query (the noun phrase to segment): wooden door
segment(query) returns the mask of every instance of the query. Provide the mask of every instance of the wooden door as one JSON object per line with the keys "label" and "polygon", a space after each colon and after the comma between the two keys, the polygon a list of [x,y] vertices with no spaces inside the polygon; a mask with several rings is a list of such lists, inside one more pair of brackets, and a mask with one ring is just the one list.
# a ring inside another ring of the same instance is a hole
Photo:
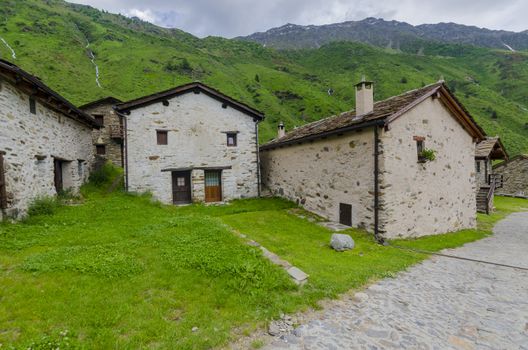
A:
{"label": "wooden door", "polygon": [[352,226],[352,207],[350,204],[340,203],[339,211],[340,223],[344,225],[351,226]]}
{"label": "wooden door", "polygon": [[62,160],[54,159],[54,181],[55,187],[57,194],[60,194],[63,190],[63,164]]}
{"label": "wooden door", "polygon": [[221,176],[221,171],[205,171],[205,202],[217,202],[222,201]]}
{"label": "wooden door", "polygon": [[184,204],[191,203],[191,180],[190,171],[181,171],[179,172],[172,172],[172,180],[173,202],[175,204]]}
{"label": "wooden door", "polygon": [[6,209],[7,207],[7,199],[6,182],[5,178],[4,161],[4,156],[2,152],[0,150],[0,209]]}

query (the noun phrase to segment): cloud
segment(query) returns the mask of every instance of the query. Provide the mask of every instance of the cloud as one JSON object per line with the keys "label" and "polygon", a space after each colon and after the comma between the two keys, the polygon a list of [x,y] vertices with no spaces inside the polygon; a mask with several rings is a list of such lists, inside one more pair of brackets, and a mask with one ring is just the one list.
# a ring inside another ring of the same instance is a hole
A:
{"label": "cloud", "polygon": [[179,28],[201,37],[212,35],[228,37],[250,34],[257,31],[262,31],[288,23],[318,25],[374,17],[407,22],[413,24],[451,22],[490,28],[520,31],[528,29],[525,18],[528,13],[528,0],[445,0],[441,1],[433,0],[317,0],[152,0],[146,2],[142,0],[73,0],[109,11],[137,17],[161,26]]}

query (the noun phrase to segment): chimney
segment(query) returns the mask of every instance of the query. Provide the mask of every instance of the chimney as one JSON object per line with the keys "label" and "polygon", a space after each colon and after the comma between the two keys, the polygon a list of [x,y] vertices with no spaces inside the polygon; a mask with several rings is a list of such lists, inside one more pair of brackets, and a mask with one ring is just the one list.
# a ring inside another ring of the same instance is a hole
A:
{"label": "chimney", "polygon": [[374,107],[373,94],[373,81],[365,81],[365,76],[363,76],[361,82],[355,85],[356,97],[356,118],[372,112]]}
{"label": "chimney", "polygon": [[278,126],[278,133],[277,138],[283,138],[281,137],[285,136],[285,127],[282,121],[281,121]]}

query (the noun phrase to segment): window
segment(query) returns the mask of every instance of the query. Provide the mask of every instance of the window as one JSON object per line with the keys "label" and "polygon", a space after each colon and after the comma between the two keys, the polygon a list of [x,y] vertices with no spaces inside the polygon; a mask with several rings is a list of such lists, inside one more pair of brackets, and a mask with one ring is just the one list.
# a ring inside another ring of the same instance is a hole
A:
{"label": "window", "polygon": [[100,126],[104,126],[104,115],[98,114],[94,114],[93,116],[95,120]]}
{"label": "window", "polygon": [[237,134],[235,133],[227,133],[227,146],[233,147],[237,146]]}
{"label": "window", "polygon": [[157,130],[157,144],[160,145],[167,145],[168,143],[168,131],[166,130]]}
{"label": "window", "polygon": [[413,138],[416,142],[417,148],[417,152],[418,162],[424,162],[425,160],[422,154],[422,153],[425,148],[425,137],[418,136],[414,136],[414,138]]}
{"label": "window", "polygon": [[34,98],[35,97],[30,97],[29,99],[30,113],[35,114],[36,114],[36,102]]}
{"label": "window", "polygon": [[99,144],[101,145],[96,145],[96,154],[99,155],[105,155],[106,153],[106,146],[103,144]]}
{"label": "window", "polygon": [[78,160],[78,175],[80,179],[83,179],[84,175],[84,160]]}
{"label": "window", "polygon": [[481,172],[481,166],[480,161],[476,161],[476,172],[479,173]]}

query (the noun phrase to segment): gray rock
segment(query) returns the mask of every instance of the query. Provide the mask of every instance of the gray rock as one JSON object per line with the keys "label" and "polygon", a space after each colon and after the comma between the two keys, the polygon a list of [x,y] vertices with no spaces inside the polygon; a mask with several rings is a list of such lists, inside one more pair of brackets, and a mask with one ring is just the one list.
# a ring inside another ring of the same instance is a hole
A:
{"label": "gray rock", "polygon": [[273,322],[269,324],[268,331],[269,335],[274,336],[278,336],[280,333],[280,329],[278,324],[274,322]]}
{"label": "gray rock", "polygon": [[287,272],[293,279],[297,284],[302,284],[306,282],[306,281],[309,276],[301,270],[296,267],[292,267],[288,269]]}
{"label": "gray rock", "polygon": [[351,236],[350,236],[346,234],[337,234],[337,233],[332,235],[330,244],[333,249],[337,251],[344,251],[349,250],[354,248],[354,242]]}

